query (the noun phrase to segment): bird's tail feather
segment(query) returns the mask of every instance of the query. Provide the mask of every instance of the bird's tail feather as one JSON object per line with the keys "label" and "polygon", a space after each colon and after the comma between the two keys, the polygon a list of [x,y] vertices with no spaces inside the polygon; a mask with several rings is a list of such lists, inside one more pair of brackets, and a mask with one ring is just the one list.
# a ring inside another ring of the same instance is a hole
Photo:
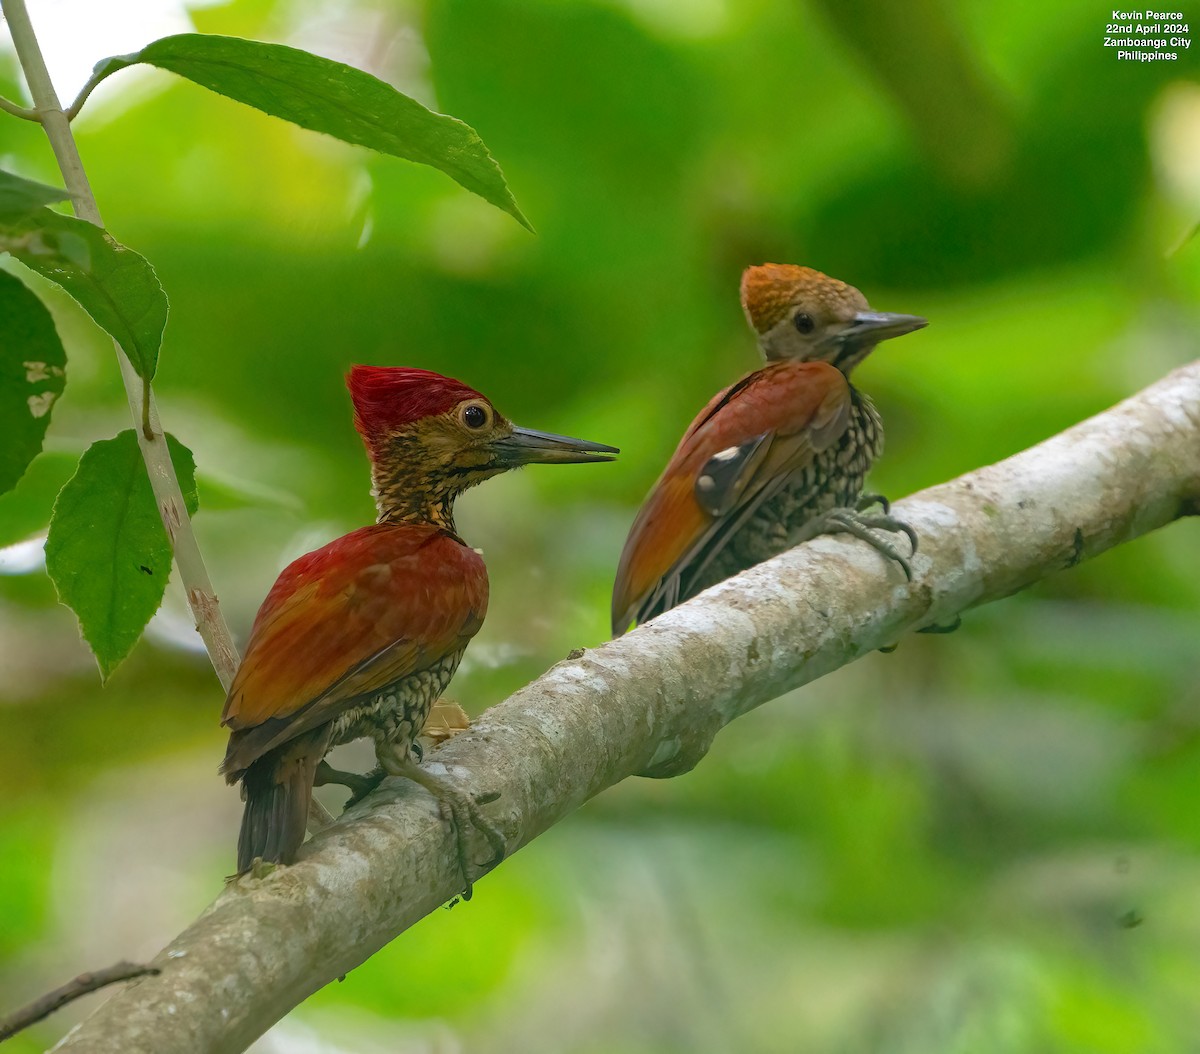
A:
{"label": "bird's tail feather", "polygon": [[238,842],[238,874],[248,871],[256,859],[274,863],[291,864],[304,839],[316,767],[324,755],[326,730],[318,729],[276,748],[253,762],[242,775],[245,804]]}

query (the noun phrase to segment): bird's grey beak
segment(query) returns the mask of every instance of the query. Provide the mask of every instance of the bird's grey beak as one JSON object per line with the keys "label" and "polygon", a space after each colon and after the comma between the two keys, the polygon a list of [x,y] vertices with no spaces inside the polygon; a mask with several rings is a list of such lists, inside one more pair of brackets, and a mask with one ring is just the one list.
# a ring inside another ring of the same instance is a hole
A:
{"label": "bird's grey beak", "polygon": [[856,314],[851,323],[838,336],[843,343],[875,343],[909,333],[924,327],[929,323],[925,318],[913,315],[883,312],[864,311]]}
{"label": "bird's grey beak", "polygon": [[541,432],[514,426],[511,434],[494,441],[492,447],[499,461],[509,468],[534,463],[558,463],[565,464],[610,461],[619,452],[618,448],[575,438]]}

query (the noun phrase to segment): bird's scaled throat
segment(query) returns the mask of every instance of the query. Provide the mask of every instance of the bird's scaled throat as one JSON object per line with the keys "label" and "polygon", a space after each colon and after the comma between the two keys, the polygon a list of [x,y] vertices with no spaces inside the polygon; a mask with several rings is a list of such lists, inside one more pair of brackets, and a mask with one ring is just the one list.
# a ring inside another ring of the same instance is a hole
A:
{"label": "bird's scaled throat", "polygon": [[456,534],[454,519],[454,501],[464,491],[503,470],[485,443],[465,444],[455,428],[435,418],[368,444],[371,456],[373,492],[377,507],[379,523],[433,525]]}
{"label": "bird's scaled throat", "polygon": [[373,493],[378,511],[377,522],[392,524],[430,524],[456,534],[454,519],[454,501],[460,490],[449,488],[447,480],[427,473],[412,474],[410,465],[404,467],[376,465],[373,470]]}

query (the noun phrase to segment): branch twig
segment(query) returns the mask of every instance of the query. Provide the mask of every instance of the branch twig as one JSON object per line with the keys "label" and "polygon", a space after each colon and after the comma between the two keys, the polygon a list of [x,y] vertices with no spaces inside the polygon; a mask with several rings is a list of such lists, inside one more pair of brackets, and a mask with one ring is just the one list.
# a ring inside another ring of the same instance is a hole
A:
{"label": "branch twig", "polygon": [[[228,689],[238,663],[238,654],[222,614],[189,519],[149,385],[138,376],[130,360],[114,341],[129,405],[156,501],[172,546],[186,596],[211,661],[223,686]],[[68,117],[60,105],[23,0],[0,0],[35,108],[56,157],[77,216],[98,226],[104,226],[70,128]]]}
{"label": "branch twig", "polygon": [[0,1021],[0,1043],[53,1013],[69,1003],[85,995],[117,982],[160,973],[160,968],[123,961],[104,969],[81,974],[66,984],[42,996]]}
{"label": "branch twig", "polygon": [[[997,599],[1200,509],[1200,366],[1197,360],[1120,405],[1022,453],[896,503],[895,512],[921,536],[911,585],[862,542],[827,537],[814,540],[726,582],[621,638],[558,664],[540,679],[486,712],[475,725],[429,756],[425,764],[450,772],[467,789],[502,792],[490,811],[515,851],[604,789],[635,773],[666,776],[687,770],[705,754],[719,728],[751,709],[896,640],[901,634]],[[55,1049],[60,1054],[236,1054],[316,989],[350,970],[461,889],[454,842],[430,796],[412,786],[390,783],[311,841],[295,865],[236,881],[154,961],[164,972],[103,1004]]]}
{"label": "branch twig", "polygon": [[72,121],[77,117],[83,106],[94,90],[104,78],[94,72],[81,89],[72,103],[65,112],[67,120]]}
{"label": "branch twig", "polygon": [[24,107],[1,95],[0,96],[0,110],[22,119],[37,122],[41,120],[36,110]]}

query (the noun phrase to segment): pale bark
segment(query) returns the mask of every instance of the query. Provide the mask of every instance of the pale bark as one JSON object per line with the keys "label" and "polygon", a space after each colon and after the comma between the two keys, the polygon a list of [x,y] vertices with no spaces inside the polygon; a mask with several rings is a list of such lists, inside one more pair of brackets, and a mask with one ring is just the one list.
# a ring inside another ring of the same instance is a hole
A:
{"label": "pale bark", "polygon": [[[157,506],[172,547],[174,561],[198,630],[221,685],[228,690],[239,662],[238,652],[222,613],[186,509],[150,383],[141,379],[119,343],[113,342],[139,444]],[[0,11],[8,22],[14,45],[35,106],[28,114],[42,125],[53,150],[77,217],[103,228],[103,222],[72,133],[68,115],[62,110],[23,0],[0,0]]]}
{"label": "pale bark", "polygon": [[[735,717],[918,628],[1003,596],[1200,509],[1200,363],[1196,361],[1116,407],[1022,453],[896,503],[894,512],[920,533],[912,584],[863,542],[821,537],[725,583],[622,638],[570,657],[487,714],[427,760],[477,791],[495,790],[503,796],[486,810],[502,826],[512,853],[594,795],[635,772],[665,777],[685,770],[702,758],[717,731]],[[65,1052],[237,1052],[316,989],[353,968],[460,889],[452,838],[429,795],[411,786],[389,786],[312,841],[296,865],[235,883],[155,960],[162,974],[135,982],[99,1008],[56,1048]]]}

